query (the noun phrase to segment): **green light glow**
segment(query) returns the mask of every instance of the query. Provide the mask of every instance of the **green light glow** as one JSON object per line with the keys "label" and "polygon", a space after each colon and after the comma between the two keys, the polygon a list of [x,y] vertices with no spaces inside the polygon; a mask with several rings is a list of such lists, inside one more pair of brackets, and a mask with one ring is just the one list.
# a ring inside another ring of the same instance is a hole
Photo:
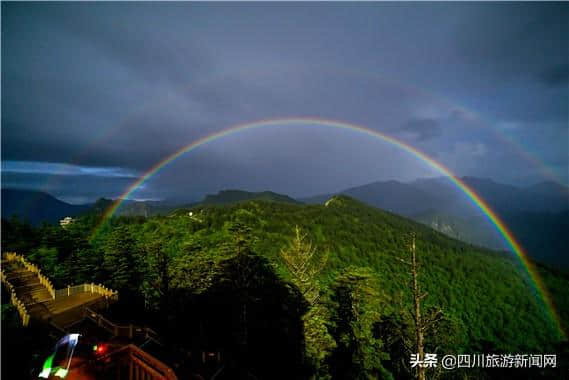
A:
{"label": "green light glow", "polygon": [[44,363],[42,371],[39,375],[39,377],[48,378],[50,374],[53,360],[55,354],[53,354],[49,356]]}

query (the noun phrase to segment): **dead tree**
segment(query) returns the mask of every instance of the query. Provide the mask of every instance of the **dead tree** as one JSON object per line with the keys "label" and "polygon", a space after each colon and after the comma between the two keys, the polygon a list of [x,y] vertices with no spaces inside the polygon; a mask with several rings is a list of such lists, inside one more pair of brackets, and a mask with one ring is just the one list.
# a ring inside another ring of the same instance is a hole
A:
{"label": "dead tree", "polygon": [[[422,300],[429,294],[426,292],[421,292],[418,280],[419,270],[419,266],[416,255],[415,234],[412,232],[411,237],[410,251],[411,261],[400,259],[399,260],[407,265],[411,268],[411,280],[410,287],[413,298],[413,308],[411,314],[412,315],[415,339],[415,352],[418,356],[419,363],[424,363],[425,355],[424,350],[425,332],[442,319],[442,310],[438,309],[426,316],[421,315],[421,308]],[[417,379],[421,380],[425,380],[425,366],[419,364],[417,367]]]}

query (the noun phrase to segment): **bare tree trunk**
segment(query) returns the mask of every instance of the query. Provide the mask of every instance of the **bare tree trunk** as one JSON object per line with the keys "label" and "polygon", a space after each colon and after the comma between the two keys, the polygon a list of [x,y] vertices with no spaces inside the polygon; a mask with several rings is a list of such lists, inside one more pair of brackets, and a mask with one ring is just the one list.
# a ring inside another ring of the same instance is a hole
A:
{"label": "bare tree trunk", "polygon": [[242,340],[241,342],[243,349],[246,349],[248,345],[248,335],[247,314],[247,305],[246,300],[243,305],[242,314]]}
{"label": "bare tree trunk", "polygon": [[[424,338],[423,331],[424,327],[421,315],[420,304],[421,306],[421,299],[425,295],[421,295],[417,279],[417,275],[418,275],[415,246],[415,238],[413,235],[411,248],[412,260],[412,286],[415,310],[414,313],[415,328],[416,342],[416,347],[420,362],[422,363],[424,359]],[[420,365],[417,368],[417,376],[419,380],[425,380],[425,368]]]}

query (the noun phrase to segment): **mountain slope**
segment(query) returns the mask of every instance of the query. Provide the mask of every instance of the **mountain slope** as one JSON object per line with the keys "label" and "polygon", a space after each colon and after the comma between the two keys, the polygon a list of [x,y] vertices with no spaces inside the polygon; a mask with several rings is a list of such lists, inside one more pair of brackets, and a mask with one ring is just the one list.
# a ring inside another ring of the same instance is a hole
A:
{"label": "mountain slope", "polygon": [[[163,215],[167,214],[173,210],[184,206],[187,207],[191,207],[198,203],[183,204],[181,203],[173,203],[165,201],[144,201],[124,200],[121,204],[119,208],[115,211],[115,215],[120,216],[141,216],[148,217],[158,215]],[[115,200],[101,198],[91,205],[89,211],[93,213],[102,213],[111,208]]]}
{"label": "mountain slope", "polygon": [[[460,240],[494,249],[506,248],[504,240],[498,235],[494,227],[471,202],[444,178],[417,180],[408,184],[393,181],[373,183],[345,190],[339,193],[349,195],[370,205],[389,210],[395,213],[409,217]],[[506,223],[513,233],[534,259],[569,268],[569,242],[565,236],[567,231],[562,229],[569,224],[569,194],[566,188],[557,184],[546,182],[524,188],[498,183],[489,179],[466,177],[461,179],[488,203]],[[331,195],[323,195],[302,199],[309,203],[321,203]]]}
{"label": "mountain slope", "polygon": [[8,218],[16,216],[33,224],[37,225],[44,221],[49,222],[57,222],[65,216],[75,216],[89,209],[89,205],[72,205],[59,200],[52,196],[46,193],[37,191],[16,189],[1,189],[2,213],[2,218]]}
{"label": "mountain slope", "polygon": [[488,179],[484,179],[472,177],[465,177],[461,179],[487,202],[492,208],[500,213],[527,212],[556,212],[569,209],[569,192],[558,185],[548,182],[538,184],[528,187],[516,187],[511,185],[501,184]]}
{"label": "mountain slope", "polygon": [[373,206],[402,215],[409,216],[425,211],[443,203],[445,200],[435,194],[424,191],[412,185],[403,183],[396,181],[388,181],[384,182],[376,182],[365,185],[344,190],[342,193]]}
{"label": "mountain slope", "polygon": [[[410,233],[414,233],[420,267],[418,280],[422,291],[428,292],[422,307],[426,315],[435,308],[442,308],[444,320],[426,340],[428,353],[439,347],[442,352],[518,352],[559,353],[559,362],[564,362],[559,335],[523,266],[510,253],[491,251],[460,242],[412,220],[369,206],[346,196],[335,196],[323,205],[307,205],[257,200],[220,205],[197,205],[190,213],[180,210],[169,215],[144,218],[119,218],[112,220],[91,240],[87,240],[98,220],[91,217],[81,217],[68,229],[38,229],[35,234],[22,233],[22,237],[35,235],[30,255],[54,281],[97,281],[142,298],[146,278],[158,279],[165,268],[168,272],[168,308],[161,307],[164,298],[157,291],[144,296],[144,310],[149,305],[160,314],[159,322],[167,318],[176,343],[192,342],[185,349],[201,350],[214,340],[214,347],[225,350],[241,349],[234,337],[245,309],[251,338],[248,346],[258,357],[265,352],[270,353],[263,360],[273,360],[279,344],[289,341],[291,328],[280,328],[282,321],[291,322],[290,311],[304,308],[289,298],[297,299],[299,289],[291,282],[292,276],[280,255],[281,251],[294,249],[293,239],[297,225],[320,255],[326,254],[328,258],[321,272],[313,276],[321,290],[322,326],[340,347],[346,335],[337,333],[338,320],[365,324],[373,334],[396,339],[413,334],[406,326],[413,326],[408,312],[412,307],[409,266],[401,261],[409,259]],[[565,329],[569,320],[569,274],[537,265],[536,270],[548,290]],[[366,350],[380,348],[394,359],[390,367],[395,379],[404,374],[393,365],[401,358],[408,360],[408,354],[401,355],[400,347],[365,339],[356,347]],[[110,248],[129,256],[128,265],[102,265]],[[133,297],[120,297],[121,307],[131,312],[136,304]],[[61,249],[74,251],[73,259],[51,254]],[[4,249],[11,249],[8,236],[2,235]],[[154,260],[166,257],[158,272]],[[474,378],[504,378],[483,376],[468,369]],[[261,337],[277,336],[279,340],[263,341]],[[347,303],[337,300],[344,296],[354,300]],[[359,321],[353,321],[353,315],[367,316]],[[282,295],[274,289],[287,290]],[[266,263],[260,268],[253,263]],[[265,311],[275,309],[276,315]],[[562,378],[557,373],[550,378]]]}
{"label": "mountain slope", "polygon": [[[209,262],[223,259],[219,252],[220,244],[232,239],[229,225],[237,222],[250,227],[255,250],[273,262],[286,277],[279,255],[280,250],[291,242],[295,225],[299,225],[318,249],[329,253],[328,263],[320,278],[325,287],[334,279],[338,272],[350,266],[370,267],[376,274],[384,297],[392,302],[384,306],[388,311],[399,302],[406,302],[405,290],[409,280],[408,269],[399,259],[408,259],[408,234],[415,231],[421,270],[421,282],[428,293],[428,304],[442,307],[447,315],[457,322],[458,340],[466,343],[468,350],[474,351],[491,341],[495,348],[506,351],[523,351],[541,349],[556,341],[554,328],[528,283],[527,273],[514,256],[508,253],[490,251],[454,240],[423,225],[391,213],[371,207],[346,196],[336,196],[324,205],[303,205],[256,200],[226,205],[199,205],[194,208],[199,218],[188,216],[187,212],[175,212],[168,218],[147,220],[154,227],[146,228],[144,224],[131,224],[131,231],[138,241],[147,241],[157,234],[157,228],[169,232],[169,240],[163,243],[179,255],[175,260],[185,264],[199,260]],[[569,279],[566,274],[559,274],[540,266],[538,270],[549,290],[566,324],[569,319]],[[174,247],[189,247],[180,251]]]}

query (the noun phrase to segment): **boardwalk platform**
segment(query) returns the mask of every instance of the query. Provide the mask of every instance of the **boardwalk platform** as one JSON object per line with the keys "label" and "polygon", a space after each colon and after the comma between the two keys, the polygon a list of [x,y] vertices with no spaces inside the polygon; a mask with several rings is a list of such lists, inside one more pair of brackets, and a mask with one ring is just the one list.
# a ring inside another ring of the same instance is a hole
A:
{"label": "boardwalk platform", "polygon": [[130,324],[122,326],[111,322],[96,311],[101,308],[105,308],[112,302],[118,300],[118,293],[97,284],[83,284],[55,290],[51,282],[36,265],[30,263],[22,256],[12,253],[2,255],[0,271],[2,284],[6,286],[11,296],[11,301],[17,309],[24,326],[34,323],[51,325],[50,333],[60,339],[63,334],[76,333],[103,341],[113,348],[109,353],[94,360],[85,361],[79,354],[70,359],[68,378],[109,378],[135,380],[157,379],[176,380],[177,378],[173,370],[154,356],[138,347],[162,347],[158,335],[151,329]]}
{"label": "boardwalk platform", "polygon": [[12,296],[12,301],[16,306],[22,318],[22,322],[25,326],[31,321],[52,324],[63,330],[68,326],[84,318],[84,309],[88,307],[94,309],[105,307],[118,298],[118,294],[99,285],[91,284],[86,284],[55,290],[48,278],[41,274],[40,269],[25,260],[22,256],[14,254],[5,254],[1,263],[2,281],[8,288]]}
{"label": "boardwalk platform", "polygon": [[106,307],[108,303],[104,296],[94,293],[82,292],[63,298],[56,299],[45,303],[44,304],[49,311],[49,314],[44,314],[41,318],[59,327],[64,329],[82,319],[84,314],[84,309],[88,307],[95,308],[102,307]]}

